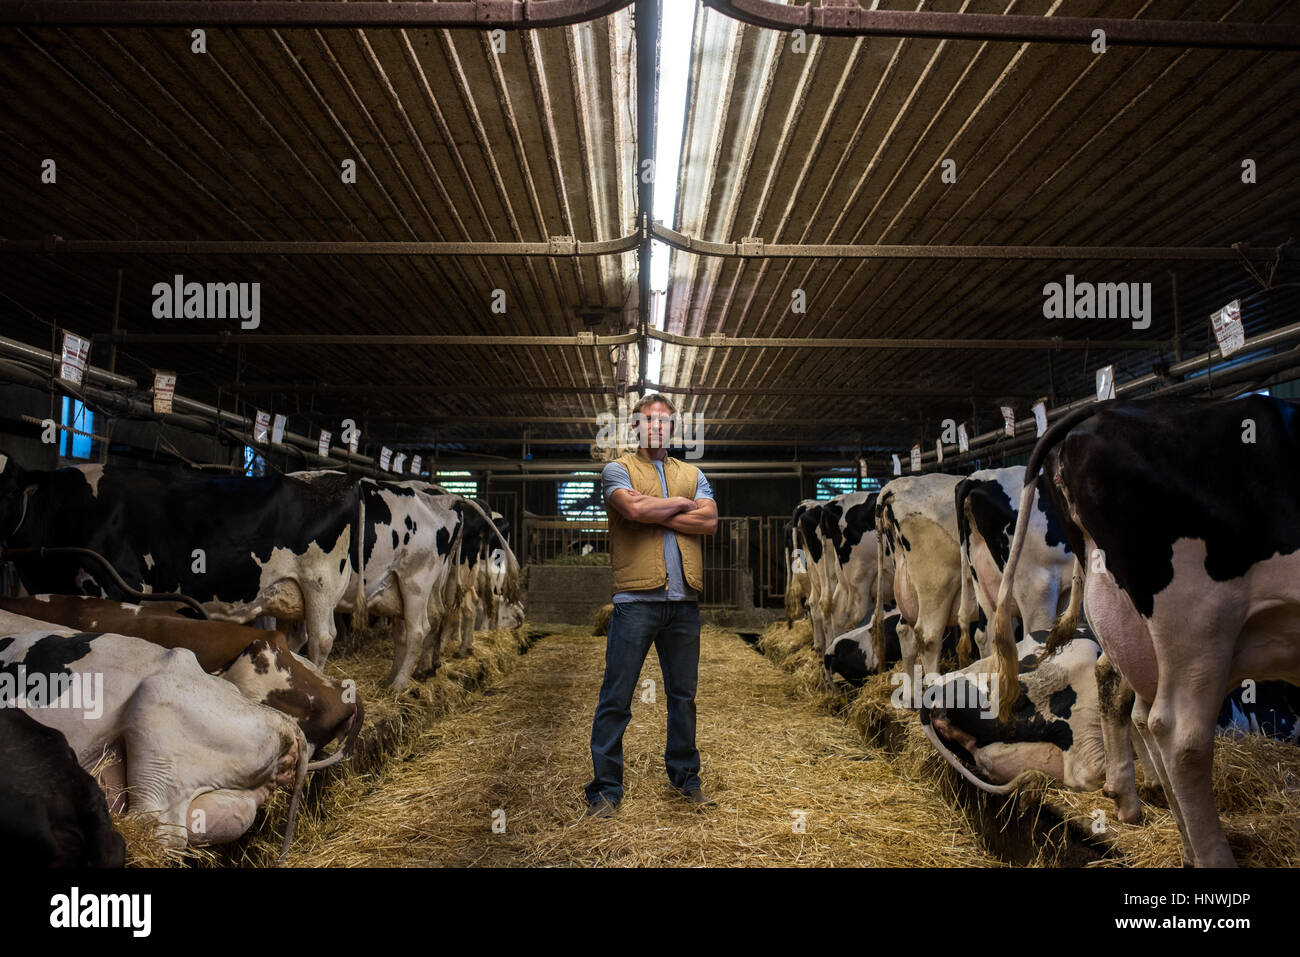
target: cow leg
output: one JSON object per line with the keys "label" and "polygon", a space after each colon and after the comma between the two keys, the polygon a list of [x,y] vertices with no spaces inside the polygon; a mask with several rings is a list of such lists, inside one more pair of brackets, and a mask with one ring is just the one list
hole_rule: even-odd
{"label": "cow leg", "polygon": [[477,608],[466,609],[462,616],[460,626],[460,642],[454,657],[465,657],[471,654],[475,626],[481,606],[480,602]]}
{"label": "cow leg", "polygon": [[[1226,678],[1211,667],[1200,673],[1162,669],[1160,686],[1147,718],[1147,723],[1171,786],[1166,788],[1172,802],[1176,799],[1184,826],[1184,837],[1196,867],[1234,867],[1235,860],[1227,842],[1213,797],[1212,782],[1213,743],[1217,717],[1221,706]],[[1209,640],[1195,646],[1209,647]]]}
{"label": "cow leg", "polygon": [[308,637],[309,659],[318,667],[323,667],[332,649],[335,636],[332,607],[326,607],[327,603],[316,597],[304,596],[304,623]]}
{"label": "cow leg", "polygon": [[1149,713],[1152,705],[1139,696],[1135,696],[1133,708],[1133,725],[1137,729],[1143,750],[1166,796],[1170,810],[1179,830],[1183,845],[1182,862],[1184,866],[1190,867],[1195,865],[1186,826],[1162,756],[1149,724]]}
{"label": "cow leg", "polygon": [[186,819],[187,839],[190,844],[221,844],[236,840],[249,830],[255,820],[259,804],[253,791],[221,789],[202,794],[190,802]]}
{"label": "cow leg", "polygon": [[1125,823],[1139,823],[1142,817],[1141,806],[1137,792],[1133,751],[1129,730],[1132,725],[1134,693],[1104,653],[1098,660],[1095,669],[1099,698],[1099,707],[1106,766],[1106,777],[1102,792],[1115,801],[1119,820]]}

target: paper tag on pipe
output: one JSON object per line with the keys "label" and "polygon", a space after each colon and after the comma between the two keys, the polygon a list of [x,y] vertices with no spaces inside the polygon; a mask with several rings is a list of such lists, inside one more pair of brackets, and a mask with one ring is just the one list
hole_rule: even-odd
{"label": "paper tag on pipe", "polygon": [[265,444],[268,440],[270,428],[270,413],[258,410],[255,417],[255,423],[253,436],[254,442]]}
{"label": "paper tag on pipe", "polygon": [[958,425],[957,436],[959,452],[965,453],[969,451],[969,442],[968,437],[964,423]]}
{"label": "paper tag on pipe", "polygon": [[936,439],[936,454],[937,464],[941,464],[943,460],[943,448],[941,439]]}
{"label": "paper tag on pipe", "polygon": [[1036,429],[1036,436],[1040,437],[1045,433],[1047,426],[1046,405],[1045,401],[1041,399],[1033,405],[1032,409],[1035,421]]}
{"label": "paper tag on pipe", "polygon": [[287,417],[282,414],[276,414],[274,420],[271,435],[271,440],[272,444],[282,444],[284,432],[287,421]]}
{"label": "paper tag on pipe", "polygon": [[1114,365],[1109,365],[1097,370],[1096,377],[1096,393],[1098,401],[1103,401],[1115,398]]}
{"label": "paper tag on pipe", "polygon": [[348,443],[349,449],[352,454],[356,454],[359,446],[360,430],[361,429],[353,427]]}
{"label": "paper tag on pipe", "polygon": [[892,454],[892,474],[895,476],[901,476],[901,465],[899,457],[897,454]]}
{"label": "paper tag on pipe", "polygon": [[322,457],[328,457],[330,443],[332,436],[330,431],[322,429],[320,433],[318,444],[318,454]]}
{"label": "paper tag on pipe", "polygon": [[88,359],[90,345],[89,341],[64,330],[63,338],[62,353],[59,377],[76,385],[81,384]]}
{"label": "paper tag on pipe", "polygon": [[168,414],[172,412],[172,407],[176,381],[176,376],[175,372],[155,371],[153,389],[153,412],[160,414]]}
{"label": "paper tag on pipe", "polygon": [[867,459],[860,457],[858,460],[858,469],[860,478],[866,478],[868,475]]}
{"label": "paper tag on pipe", "polygon": [[1245,344],[1244,327],[1241,320],[1240,300],[1234,300],[1211,315],[1211,325],[1222,356],[1226,357],[1243,348]]}
{"label": "paper tag on pipe", "polygon": [[1015,416],[1014,411],[1011,407],[1003,406],[1001,409],[1004,421],[1004,434],[1008,437],[1014,437],[1015,431]]}
{"label": "paper tag on pipe", "polygon": [[393,458],[391,471],[397,474],[402,474],[406,458],[406,453],[397,453]]}
{"label": "paper tag on pipe", "polygon": [[421,472],[421,465],[422,463],[421,456],[417,455],[412,457],[411,466],[411,475],[419,475]]}
{"label": "paper tag on pipe", "polygon": [[381,447],[381,450],[379,464],[381,469],[387,471],[389,470],[392,455],[392,451],[387,447]]}
{"label": "paper tag on pipe", "polygon": [[919,444],[912,447],[910,455],[910,466],[913,473],[921,471],[921,452]]}

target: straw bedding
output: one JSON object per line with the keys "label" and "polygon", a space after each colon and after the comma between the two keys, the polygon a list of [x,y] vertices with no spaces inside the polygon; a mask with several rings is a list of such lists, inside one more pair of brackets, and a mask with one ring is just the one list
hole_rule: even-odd
{"label": "straw bedding", "polygon": [[978,848],[958,813],[934,795],[928,782],[903,779],[881,752],[866,749],[843,723],[802,700],[793,682],[730,631],[706,625],[702,630],[698,741],[702,754],[702,778],[719,803],[710,809],[688,806],[669,789],[662,761],[667,701],[655,655],[648,656],[625,740],[625,799],[613,819],[584,818],[582,790],[591,772],[588,734],[603,670],[604,640],[575,628],[548,636],[530,651],[526,666],[514,670],[461,712],[437,721],[382,771],[329,794],[322,825],[304,829],[287,863],[300,866],[613,866],[850,865],[955,866],[997,863]]}

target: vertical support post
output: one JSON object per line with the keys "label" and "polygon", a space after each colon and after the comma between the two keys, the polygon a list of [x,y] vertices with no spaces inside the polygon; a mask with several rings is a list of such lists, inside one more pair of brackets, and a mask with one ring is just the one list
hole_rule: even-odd
{"label": "vertical support post", "polygon": [[657,106],[660,28],[659,23],[659,0],[636,0],[634,9],[635,27],[637,83],[637,162],[635,171],[637,187],[637,222],[640,235],[638,250],[638,330],[639,358],[638,391],[643,395],[646,390],[649,343],[648,331],[650,324],[652,303],[650,274],[652,243],[650,228],[653,215],[654,181],[656,168]]}
{"label": "vertical support post", "polygon": [[1170,275],[1174,328],[1172,345],[1175,362],[1183,361],[1181,342],[1181,325],[1178,301],[1178,295],[1176,273],[1171,270]]}

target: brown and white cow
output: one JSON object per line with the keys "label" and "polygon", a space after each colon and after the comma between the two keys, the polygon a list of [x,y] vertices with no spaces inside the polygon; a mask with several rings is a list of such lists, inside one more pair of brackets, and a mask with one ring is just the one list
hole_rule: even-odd
{"label": "brown and white cow", "polygon": [[0,610],[88,632],[108,632],[140,638],[166,648],[186,648],[193,652],[203,670],[231,682],[247,697],[289,715],[298,723],[315,752],[337,738],[343,744],[342,753],[348,753],[363,723],[363,708],[354,686],[327,677],[308,660],[292,653],[283,634],[227,622],[195,620],[152,608],[151,604],[133,605],[93,597],[40,595],[14,599],[0,599]]}
{"label": "brown and white cow", "polygon": [[88,769],[107,752],[121,759],[104,772],[103,785],[110,807],[154,815],[162,826],[158,838],[171,846],[234,841],[249,829],[261,805],[277,787],[296,783],[291,822],[306,771],[308,746],[300,728],[288,716],[244,697],[233,685],[206,673],[188,648],[166,649],[135,637],[79,631],[0,611],[0,694],[42,724],[63,733],[82,767]]}
{"label": "brown and white cow", "polygon": [[1015,675],[1009,596],[1027,536],[1028,502],[1041,472],[1084,573],[1083,609],[1107,656],[1136,695],[1133,716],[1138,738],[1166,793],[1183,840],[1184,861],[1199,866],[1230,866],[1235,862],[1215,807],[1211,778],[1215,725],[1224,697],[1245,678],[1278,679],[1300,685],[1300,449],[1300,405],[1253,394],[1234,400],[1158,400],[1102,403],[1067,416],[1042,435],[1028,462],[1021,509],[993,624],[997,668],[1004,689]]}

